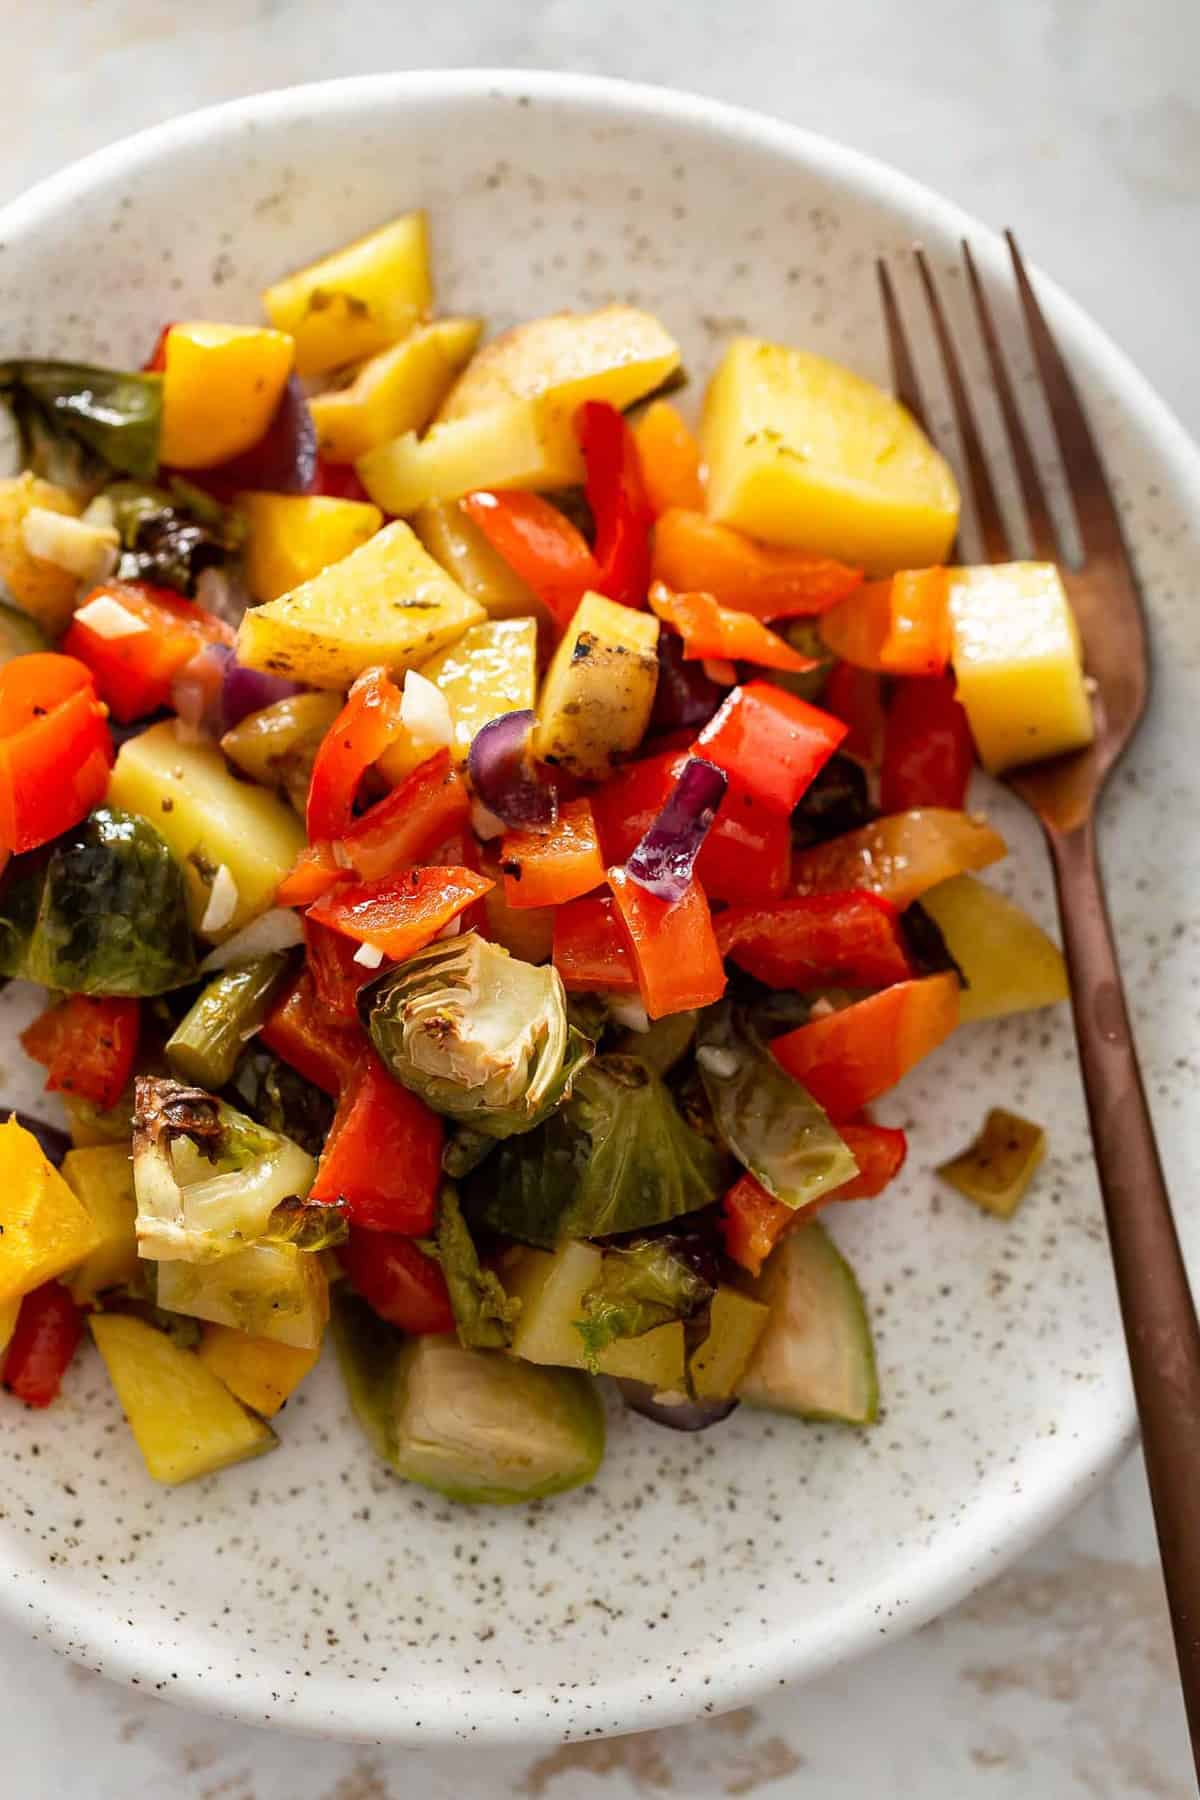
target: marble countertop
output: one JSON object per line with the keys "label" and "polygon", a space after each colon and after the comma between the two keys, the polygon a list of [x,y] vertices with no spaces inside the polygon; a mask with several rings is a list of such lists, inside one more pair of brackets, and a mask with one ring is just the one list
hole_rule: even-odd
{"label": "marble countertop", "polygon": [[[561,67],[668,83],[761,108],[869,150],[936,186],[994,225],[1019,224],[1025,248],[1094,313],[1200,435],[1200,361],[1194,354],[1195,293],[1200,276],[1200,7],[1182,0],[1013,0],[1002,8],[967,7],[950,0],[743,1],[734,9],[699,0],[687,9],[630,0],[462,0],[419,17],[393,0],[212,0],[185,12],[160,0],[60,0],[48,8],[0,0],[9,49],[0,202],[75,157],[142,126],[213,101],[293,82],[391,67],[454,65]],[[624,1800],[670,1792],[694,1800],[753,1794],[776,1800],[985,1796],[990,1800],[1184,1800],[1194,1789],[1140,1459],[1022,1563],[943,1620],[863,1663],[719,1720],[545,1753],[385,1752],[286,1738],[193,1715],[103,1681],[0,1628],[0,1683],[5,1695],[5,1791],[33,1800],[137,1800],[168,1791],[172,1800],[453,1800],[506,1795],[538,1800]]]}

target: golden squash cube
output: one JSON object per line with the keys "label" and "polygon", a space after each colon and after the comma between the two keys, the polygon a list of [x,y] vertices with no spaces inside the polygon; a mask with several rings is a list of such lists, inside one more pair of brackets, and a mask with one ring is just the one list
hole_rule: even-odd
{"label": "golden squash cube", "polygon": [[1094,722],[1084,674],[1078,630],[1058,570],[1053,564],[1026,563],[956,568],[950,571],[949,599],[952,627],[952,656],[958,697],[964,706],[981,762],[992,773],[1087,746],[1094,738]]}
{"label": "golden squash cube", "polygon": [[304,681],[315,687],[345,689],[366,668],[379,663],[396,672],[421,665],[485,616],[483,609],[430,557],[407,524],[395,520],[346,557],[287,594],[247,612],[238,631],[237,656],[243,664]]}
{"label": "golden squash cube", "polygon": [[296,339],[296,371],[303,375],[317,374],[367,358],[403,337],[430,310],[432,299],[427,221],[424,212],[411,212],[274,284],[261,297],[270,322]]}
{"label": "golden squash cube", "polygon": [[213,1473],[274,1448],[278,1441],[272,1429],[244,1408],[196,1354],[175,1344],[168,1335],[130,1314],[94,1314],[88,1323],[149,1474],[168,1486]]}
{"label": "golden squash cube", "polygon": [[253,1336],[221,1324],[209,1323],[204,1326],[197,1353],[200,1359],[244,1405],[266,1419],[275,1415],[317,1362],[321,1348],[298,1348],[261,1336]]}
{"label": "golden squash cube", "polygon": [[[184,866],[193,928],[218,943],[273,905],[275,890],[306,844],[305,831],[293,810],[271,793],[236,778],[220,751],[210,744],[182,742],[172,721],[164,721],[126,741],[119,752],[109,783],[108,803],[148,819]],[[232,916],[219,928],[205,930],[202,924],[220,867],[226,867],[237,891]]]}
{"label": "golden squash cube", "polygon": [[85,1305],[107,1290],[131,1281],[137,1273],[136,1202],[129,1142],[73,1149],[63,1158],[62,1175],[83,1206],[97,1233],[97,1243],[72,1272],[67,1285],[76,1304]]}
{"label": "golden squash cube", "polygon": [[478,342],[482,326],[478,319],[453,318],[429,322],[363,364],[349,384],[312,397],[310,407],[321,454],[332,463],[352,463],[376,446],[409,431],[423,432]]}
{"label": "golden squash cube", "polygon": [[823,553],[882,575],[898,569],[927,567],[944,561],[958,527],[959,497],[951,469],[904,407],[874,384],[850,370],[812,353],[742,336],[731,344],[710,384],[701,425],[701,444],[708,471],[708,510],[714,518],[763,541]]}
{"label": "golden squash cube", "polygon": [[294,343],[284,331],[204,321],[173,324],[165,339],[162,385],[161,460],[171,466],[186,469],[211,468],[252,447],[264,435],[278,406],[293,366]]}
{"label": "golden squash cube", "polygon": [[658,674],[657,649],[659,622],[655,617],[590,592],[585,594],[558,646],[543,683],[532,747],[534,755],[585,779],[604,779],[619,759],[637,749],[649,723]]}
{"label": "golden squash cube", "polygon": [[21,1297],[16,1297],[0,1304],[0,1359],[4,1355],[13,1337],[21,1305]]}
{"label": "golden squash cube", "polygon": [[12,1117],[0,1125],[0,1305],[19,1298],[72,1268],[97,1247],[101,1237],[90,1216],[61,1174],[49,1163],[35,1137]]}
{"label": "golden squash cube", "polygon": [[590,313],[562,312],[521,324],[496,337],[474,357],[440,409],[439,420],[461,419],[522,399],[543,397],[551,401],[559,415],[569,419],[579,404],[588,399],[606,400],[621,411],[660,386],[680,367],[680,349],[656,318],[637,307],[615,302]]}
{"label": "golden squash cube", "polygon": [[299,586],[361,546],[381,528],[384,516],[375,505],[329,496],[284,495],[265,492],[247,492],[238,496],[237,507],[249,527],[243,556],[246,581],[252,596],[258,603],[273,600]]}

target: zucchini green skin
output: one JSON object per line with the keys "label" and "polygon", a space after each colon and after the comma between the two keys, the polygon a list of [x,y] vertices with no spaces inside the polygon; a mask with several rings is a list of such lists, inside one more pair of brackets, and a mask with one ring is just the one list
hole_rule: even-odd
{"label": "zucchini green skin", "polygon": [[865,1302],[854,1272],[819,1223],[811,1222],[789,1235],[774,1253],[750,1292],[771,1309],[768,1321],[737,1392],[751,1406],[784,1412],[810,1420],[831,1420],[857,1425],[873,1424],[878,1415],[879,1391],[875,1351]]}

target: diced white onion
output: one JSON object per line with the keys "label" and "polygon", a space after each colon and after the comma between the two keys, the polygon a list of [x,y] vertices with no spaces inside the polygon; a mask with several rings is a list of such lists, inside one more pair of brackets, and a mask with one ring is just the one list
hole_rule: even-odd
{"label": "diced white onion", "polygon": [[274,908],[256,918],[211,952],[200,964],[200,973],[216,972],[238,962],[289,949],[303,942],[303,931],[300,916],[294,909]]}
{"label": "diced white onion", "polygon": [[505,822],[477,799],[473,799],[470,808],[470,821],[475,835],[482,841],[489,841],[501,837],[506,829]]}
{"label": "diced white onion", "polygon": [[126,638],[146,632],[150,629],[147,624],[110,595],[100,595],[75,611],[75,619],[106,640]]}
{"label": "diced white onion", "polygon": [[106,579],[116,569],[120,540],[114,528],[89,525],[79,518],[36,506],[29,509],[22,521],[22,535],[25,547],[31,556],[54,564],[83,581],[95,582]]}
{"label": "diced white onion", "polygon": [[400,708],[402,724],[416,743],[421,746],[428,745],[431,750],[450,745],[453,740],[453,718],[447,698],[435,685],[417,671],[411,670],[406,673]]}
{"label": "diced white onion", "polygon": [[818,1019],[830,1016],[837,1010],[827,997],[819,996],[811,1005],[809,1011],[809,1019]]}
{"label": "diced white onion", "polygon": [[108,530],[116,530],[116,514],[113,502],[107,494],[101,492],[93,498],[80,516],[81,522],[92,527]]}
{"label": "diced white onion", "polygon": [[239,893],[231,872],[226,864],[221,864],[218,868],[211,887],[206,909],[200,923],[200,931],[206,935],[213,935],[225,929],[235,914],[239,900]]}
{"label": "diced white onion", "polygon": [[737,1072],[738,1060],[734,1052],[726,1047],[714,1045],[704,1045],[696,1050],[696,1060],[705,1068],[719,1079],[729,1079]]}
{"label": "diced white onion", "polygon": [[462,931],[462,915],[457,915],[435,934],[438,941],[456,937]]}
{"label": "diced white onion", "polygon": [[354,954],[353,961],[367,969],[377,969],[384,960],[384,951],[377,946],[368,942],[363,942]]}
{"label": "diced white onion", "polygon": [[607,1002],[607,1008],[610,1018],[616,1023],[636,1033],[646,1033],[650,1027],[650,1020],[645,1008],[640,1001],[630,996],[610,996]]}

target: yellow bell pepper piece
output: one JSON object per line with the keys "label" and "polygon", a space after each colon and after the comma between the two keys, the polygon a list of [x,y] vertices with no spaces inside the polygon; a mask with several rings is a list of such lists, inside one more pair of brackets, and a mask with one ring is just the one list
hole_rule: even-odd
{"label": "yellow bell pepper piece", "polygon": [[0,1305],[18,1298],[73,1267],[97,1247],[101,1237],[92,1220],[61,1174],[48,1162],[35,1137],[12,1118],[0,1125]]}
{"label": "yellow bell pepper piece", "polygon": [[0,1358],[6,1352],[15,1330],[21,1303],[20,1296],[0,1304]]}
{"label": "yellow bell pepper piece", "polygon": [[163,378],[160,456],[163,463],[186,469],[211,468],[250,448],[263,436],[276,410],[293,365],[295,347],[289,335],[268,329],[199,321],[175,324],[166,335]]}
{"label": "yellow bell pepper piece", "polygon": [[72,1150],[63,1160],[62,1175],[90,1217],[97,1233],[97,1243],[72,1273],[67,1285],[76,1304],[88,1304],[104,1291],[132,1280],[139,1268],[135,1225],[137,1209],[129,1141]]}
{"label": "yellow bell pepper piece", "polygon": [[936,1169],[937,1174],[983,1210],[1003,1219],[1013,1217],[1047,1151],[1044,1128],[1002,1109],[990,1109],[979,1136],[968,1148]]}
{"label": "yellow bell pepper piece", "polygon": [[244,571],[251,594],[257,602],[271,601],[305,582],[364,543],[380,529],[384,515],[373,504],[326,496],[294,496],[250,491],[239,495],[236,506],[247,522],[248,534],[244,554]]}
{"label": "yellow bell pepper piece", "polygon": [[388,440],[409,431],[423,432],[458,374],[470,358],[483,328],[479,319],[452,318],[420,326],[400,342],[365,362],[348,385],[314,397],[309,404],[322,456],[332,463],[349,463]]}
{"label": "yellow bell pepper piece", "polygon": [[275,284],[262,295],[264,308],[273,325],[296,338],[296,369],[302,375],[317,374],[367,358],[404,336],[430,310],[432,302],[427,222],[423,212],[411,212]]}
{"label": "yellow bell pepper piece", "polygon": [[239,1401],[264,1418],[273,1417],[316,1364],[321,1347],[299,1348],[264,1337],[251,1335],[221,1324],[205,1324],[197,1355]]}
{"label": "yellow bell pepper piece", "polygon": [[960,994],[960,1022],[987,1019],[1055,1004],[1069,997],[1069,985],[1062,951],[1012,899],[965,873],[927,889],[920,901],[940,929],[950,952],[969,983]]}

